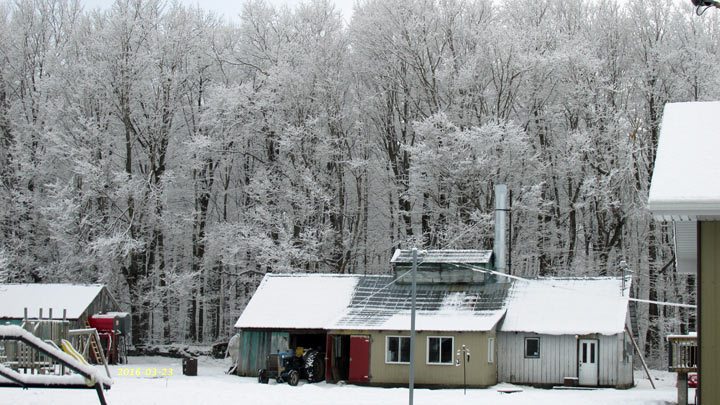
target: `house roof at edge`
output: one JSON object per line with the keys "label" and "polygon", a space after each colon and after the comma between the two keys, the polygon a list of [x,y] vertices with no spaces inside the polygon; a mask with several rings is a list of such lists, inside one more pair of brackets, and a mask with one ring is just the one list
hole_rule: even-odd
{"label": "house roof at edge", "polygon": [[648,199],[648,207],[657,219],[683,221],[709,218],[714,219],[720,218],[720,164],[717,158],[717,151],[720,146],[720,120],[709,118],[714,116],[720,108],[720,102],[699,102],[667,103],[664,109],[654,169]]}
{"label": "house roof at edge", "polygon": [[514,282],[509,294],[508,309],[500,330],[507,332],[529,332],[554,335],[599,333],[605,335],[613,335],[624,331],[628,308],[630,288],[630,279],[626,282],[624,295],[621,295],[622,281],[621,277],[593,277],[591,278],[542,278]]}
{"label": "house roof at edge", "polygon": [[84,285],[68,284],[0,284],[0,318],[13,319],[22,319],[24,315],[24,309],[28,308],[28,317],[37,317],[41,308],[45,317],[49,316],[49,308],[53,310],[53,318],[58,319],[62,317],[64,309],[68,319],[77,319],[101,292],[104,286],[99,284]]}

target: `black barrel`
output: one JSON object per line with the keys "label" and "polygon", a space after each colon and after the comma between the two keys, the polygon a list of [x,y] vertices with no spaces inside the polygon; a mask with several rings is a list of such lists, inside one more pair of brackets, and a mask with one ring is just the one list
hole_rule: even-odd
{"label": "black barrel", "polygon": [[197,376],[197,358],[194,358],[191,357],[187,358],[183,358],[183,364],[182,362],[183,370],[183,375],[190,376]]}

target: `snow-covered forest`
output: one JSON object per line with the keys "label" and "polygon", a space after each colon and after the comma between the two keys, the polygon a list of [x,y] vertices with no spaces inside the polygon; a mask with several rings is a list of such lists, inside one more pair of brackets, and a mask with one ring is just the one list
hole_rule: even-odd
{"label": "snow-covered forest", "polygon": [[[105,282],[132,314],[135,343],[214,342],[232,335],[232,326],[265,272],[387,273],[394,248],[492,248],[493,184],[507,184],[512,193],[511,273],[522,276],[565,275],[619,275],[623,259],[634,273],[634,294],[643,299],[693,303],[695,279],[675,273],[671,226],[653,220],[646,205],[664,102],[720,99],[720,23],[716,11],[697,16],[689,1],[619,1],[361,0],[347,24],[328,0],[315,0],[293,9],[273,8],[261,0],[247,0],[238,24],[203,10],[150,0],[118,0],[107,11],[85,11],[73,0],[0,0],[0,282]],[[643,304],[637,308],[641,345],[655,364],[663,364],[662,336],[694,322],[688,310]],[[278,302],[302,317],[302,302]]]}

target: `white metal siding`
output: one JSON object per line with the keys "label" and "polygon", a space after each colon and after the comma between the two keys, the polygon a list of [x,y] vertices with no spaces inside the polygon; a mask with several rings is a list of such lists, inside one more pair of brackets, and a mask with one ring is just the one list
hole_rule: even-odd
{"label": "white metal siding", "polygon": [[[574,336],[558,336],[516,333],[500,333],[498,337],[498,373],[499,381],[524,384],[562,384],[565,377],[576,376],[577,370],[575,365],[576,359],[576,345]],[[525,358],[524,347],[526,337],[540,337],[540,358]]]}
{"label": "white metal siding", "polygon": [[[497,340],[498,350],[498,381],[521,384],[562,385],[565,377],[577,377],[577,341],[574,335],[563,335],[559,336],[522,333],[504,333],[500,332]],[[632,366],[631,362],[625,363],[623,356],[624,334],[597,337],[599,344],[598,363],[598,380],[600,386],[619,386],[632,384]],[[540,358],[524,358],[524,343],[526,337],[540,337]]]}

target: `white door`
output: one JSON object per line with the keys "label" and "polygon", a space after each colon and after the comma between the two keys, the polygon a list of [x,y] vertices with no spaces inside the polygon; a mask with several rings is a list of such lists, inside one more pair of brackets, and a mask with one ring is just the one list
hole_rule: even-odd
{"label": "white door", "polygon": [[599,352],[598,348],[599,344],[598,340],[590,339],[580,339],[579,343],[578,352],[579,365],[578,369],[579,385],[584,386],[598,386],[598,357]]}

